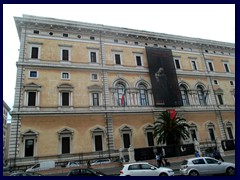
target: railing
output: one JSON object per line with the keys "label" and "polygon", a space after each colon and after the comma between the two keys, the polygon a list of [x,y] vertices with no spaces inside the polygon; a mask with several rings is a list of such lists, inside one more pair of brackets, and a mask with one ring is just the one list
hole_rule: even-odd
{"label": "railing", "polygon": [[[112,150],[110,151],[111,152],[107,151],[87,152],[83,153],[68,154],[64,154],[48,156],[28,157],[20,158],[16,158],[16,163],[17,169],[25,170],[26,169],[39,162],[40,161],[47,161],[52,160],[56,162],[56,166],[59,167],[60,167],[66,163],[67,162],[72,161],[76,161],[82,164],[86,163],[87,161],[91,161],[104,158],[109,158],[109,152],[110,154],[110,158],[113,162],[114,161],[117,159],[119,159],[119,151],[117,150]],[[12,158],[8,160],[8,164],[11,168],[14,164],[14,158]]]}

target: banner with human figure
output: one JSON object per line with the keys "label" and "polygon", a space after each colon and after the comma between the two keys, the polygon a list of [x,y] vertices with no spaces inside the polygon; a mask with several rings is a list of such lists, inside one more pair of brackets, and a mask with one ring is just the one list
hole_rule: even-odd
{"label": "banner with human figure", "polygon": [[151,47],[146,47],[146,51],[147,55],[149,72],[151,80],[152,85],[152,89],[155,105],[156,106],[169,107],[182,106],[183,104],[181,96],[181,94],[178,82],[176,72],[172,55],[172,51],[170,49]]}

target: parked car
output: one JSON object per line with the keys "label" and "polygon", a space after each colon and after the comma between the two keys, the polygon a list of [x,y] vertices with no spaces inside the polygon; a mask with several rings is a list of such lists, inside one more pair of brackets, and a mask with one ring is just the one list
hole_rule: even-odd
{"label": "parked car", "polygon": [[80,163],[78,162],[68,162],[65,167],[75,167],[80,166]]}
{"label": "parked car", "polygon": [[197,157],[199,158],[194,158],[186,159],[181,163],[180,168],[180,174],[183,175],[197,176],[200,175],[207,175],[224,174],[231,175],[231,176],[235,175],[235,164],[226,162],[222,162],[213,158],[209,157]]}
{"label": "parked car", "polygon": [[55,168],[55,161],[42,161],[38,163],[37,163],[31,167],[26,170],[26,172],[32,172],[36,171],[45,170],[53,168]]}
{"label": "parked car", "polygon": [[14,173],[13,173],[9,176],[44,176],[42,174],[35,172],[16,172]]}
{"label": "parked car", "polygon": [[68,176],[105,176],[105,174],[97,170],[90,169],[86,168],[83,168],[79,169],[74,169],[70,171],[67,175]]}
{"label": "parked car", "polygon": [[174,176],[174,173],[172,169],[163,167],[159,167],[159,168],[146,162],[137,162],[139,163],[134,163],[126,164],[124,165],[122,170],[120,172],[120,176]]}
{"label": "parked car", "polygon": [[105,164],[109,163],[112,161],[109,159],[101,159],[97,160],[91,163],[91,165]]}

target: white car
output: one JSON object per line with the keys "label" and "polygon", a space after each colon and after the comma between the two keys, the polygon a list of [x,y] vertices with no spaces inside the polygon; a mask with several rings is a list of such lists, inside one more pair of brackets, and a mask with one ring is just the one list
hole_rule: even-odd
{"label": "white car", "polygon": [[182,162],[180,166],[180,174],[183,175],[197,176],[200,175],[210,175],[221,174],[225,174],[233,176],[235,175],[235,164],[226,162],[222,162],[210,157],[200,157],[196,158],[193,158],[187,159]]}
{"label": "white car", "polygon": [[138,163],[134,163],[126,164],[124,165],[122,170],[120,172],[120,176],[174,176],[174,172],[173,170],[169,168],[161,167],[157,168],[157,167],[146,162],[136,162]]}
{"label": "white car", "polygon": [[66,165],[66,167],[75,167],[80,166],[79,162],[68,162]]}
{"label": "white car", "polygon": [[104,164],[110,163],[112,161],[109,159],[100,159],[98,160],[97,160],[91,163],[91,165],[95,165]]}

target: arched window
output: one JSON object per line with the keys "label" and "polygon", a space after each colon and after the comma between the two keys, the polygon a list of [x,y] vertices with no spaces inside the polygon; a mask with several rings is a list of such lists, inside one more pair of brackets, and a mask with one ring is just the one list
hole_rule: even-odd
{"label": "arched window", "polygon": [[182,85],[180,85],[181,96],[182,96],[183,105],[188,106],[186,105],[190,105],[188,97],[188,92],[186,86]]}
{"label": "arched window", "polygon": [[116,96],[117,104],[119,106],[125,106],[127,105],[126,96],[126,89],[125,85],[121,82],[120,82],[116,84],[116,94],[117,98]]}
{"label": "arched window", "polygon": [[206,97],[204,93],[204,90],[202,86],[198,85],[197,87],[197,91],[200,105],[202,106],[206,105]]}
{"label": "arched window", "polygon": [[138,87],[139,89],[139,101],[141,106],[148,106],[149,105],[148,100],[147,91],[147,87],[142,83],[140,83]]}

